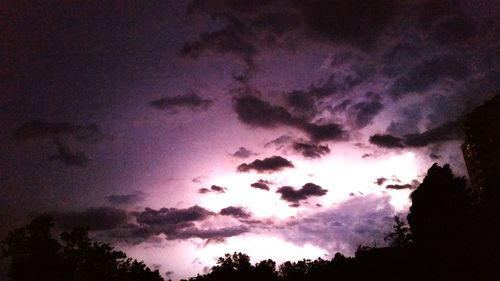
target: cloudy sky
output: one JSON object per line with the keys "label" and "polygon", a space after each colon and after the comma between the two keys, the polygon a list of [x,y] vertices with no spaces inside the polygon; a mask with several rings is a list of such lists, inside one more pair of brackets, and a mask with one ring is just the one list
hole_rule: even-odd
{"label": "cloudy sky", "polygon": [[350,256],[359,244],[382,244],[384,233],[391,227],[393,215],[407,213],[409,193],[417,186],[432,163],[449,163],[458,175],[466,174],[460,147],[463,138],[462,117],[500,90],[500,3],[495,0],[406,1],[296,0],[88,1],[57,0],[49,1],[1,1],[0,6],[0,182],[0,228],[4,236],[7,229],[21,226],[38,214],[51,213],[61,230],[84,224],[90,226],[94,237],[107,241],[174,279],[183,278],[203,272],[226,252],[243,251],[255,261],[266,258],[280,261],[333,256],[338,251]]}

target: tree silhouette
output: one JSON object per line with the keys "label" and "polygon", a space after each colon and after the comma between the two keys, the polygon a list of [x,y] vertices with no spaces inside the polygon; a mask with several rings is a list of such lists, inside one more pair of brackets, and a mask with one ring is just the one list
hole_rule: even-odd
{"label": "tree silhouette", "polygon": [[470,260],[462,253],[466,252],[471,254],[475,252],[474,240],[476,227],[472,202],[470,193],[466,188],[466,182],[464,178],[454,176],[448,164],[441,167],[435,163],[428,171],[422,183],[411,195],[412,202],[408,219],[415,244],[423,260],[427,261],[428,269],[433,278],[440,279],[459,278],[455,275],[466,276],[465,271],[470,268]]}
{"label": "tree silhouette", "polygon": [[388,242],[390,247],[406,247],[412,244],[412,237],[410,229],[401,219],[399,216],[394,216],[394,221],[393,230],[387,234],[384,238],[385,241]]}
{"label": "tree silhouette", "polygon": [[43,216],[34,220],[25,227],[10,232],[4,241],[2,255],[11,258],[11,265],[9,271],[9,275],[13,281],[57,281],[61,280],[92,281],[163,281],[158,271],[152,271],[143,263],[127,257],[123,252],[114,250],[109,244],[92,241],[88,236],[87,230],[81,228],[61,234],[62,245],[51,236],[51,229],[54,225],[51,217]]}

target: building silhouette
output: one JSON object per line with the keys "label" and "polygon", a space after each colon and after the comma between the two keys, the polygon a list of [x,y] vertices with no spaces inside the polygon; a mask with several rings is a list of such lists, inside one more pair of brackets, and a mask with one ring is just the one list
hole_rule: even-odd
{"label": "building silhouette", "polygon": [[493,99],[487,101],[466,116],[464,123],[465,129],[465,141],[462,147],[463,154],[472,186],[481,197],[488,188],[500,183],[500,95],[496,95]]}

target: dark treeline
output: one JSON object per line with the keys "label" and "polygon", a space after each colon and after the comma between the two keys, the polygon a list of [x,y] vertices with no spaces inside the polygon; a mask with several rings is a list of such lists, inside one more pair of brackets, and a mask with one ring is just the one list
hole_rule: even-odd
{"label": "dark treeline", "polygon": [[[250,257],[241,253],[228,254],[220,258],[209,273],[190,278],[189,281],[262,280],[276,281],[369,280],[404,280],[408,281],[425,280],[500,280],[500,198],[494,184],[487,185],[479,195],[466,188],[466,179],[454,176],[448,165],[442,167],[434,164],[421,184],[411,195],[412,203],[406,224],[402,218],[395,217],[393,230],[386,235],[387,247],[377,248],[359,246],[354,257],[347,257],[337,252],[332,260],[305,260],[294,262],[286,262],[278,266],[271,260],[265,260],[255,264],[250,264]],[[61,234],[62,244],[50,236],[51,219],[40,217],[24,228],[11,232],[3,242],[3,256],[11,258],[10,276],[13,281],[52,280],[162,280],[158,271],[151,271],[143,263],[127,258],[124,253],[115,251],[107,244],[91,241],[83,228]]]}

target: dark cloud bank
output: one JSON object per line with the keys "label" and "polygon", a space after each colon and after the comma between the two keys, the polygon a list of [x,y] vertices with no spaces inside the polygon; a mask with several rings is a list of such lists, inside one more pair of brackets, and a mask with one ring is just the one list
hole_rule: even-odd
{"label": "dark cloud bank", "polygon": [[244,163],[238,166],[237,169],[238,172],[249,172],[250,170],[254,170],[260,173],[270,173],[280,171],[286,168],[294,168],[293,163],[286,159],[282,157],[278,156],[272,156],[272,157],[261,159],[263,160],[257,159],[250,163]]}
{"label": "dark cloud bank", "polygon": [[296,189],[290,186],[284,186],[279,188],[276,192],[281,194],[281,199],[291,203],[291,206],[296,207],[300,206],[299,202],[313,196],[324,196],[329,191],[317,185],[312,183],[307,183],[299,189]]}

